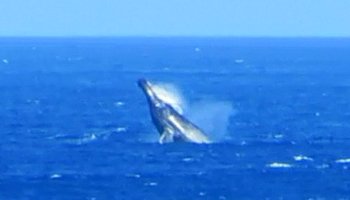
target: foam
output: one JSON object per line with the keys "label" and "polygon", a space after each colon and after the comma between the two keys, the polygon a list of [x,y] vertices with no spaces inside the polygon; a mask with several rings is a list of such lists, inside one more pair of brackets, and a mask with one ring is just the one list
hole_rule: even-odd
{"label": "foam", "polygon": [[350,163],[350,158],[345,158],[343,159],[339,159],[334,162],[338,163]]}
{"label": "foam", "polygon": [[158,183],[156,182],[148,182],[143,185],[148,186],[152,186],[153,187],[158,185]]}
{"label": "foam", "polygon": [[187,158],[183,158],[182,161],[187,162],[193,162],[194,160],[194,159],[190,157],[185,157]]}
{"label": "foam", "polygon": [[6,59],[2,59],[2,62],[5,64],[9,64],[9,61]]}
{"label": "foam", "polygon": [[141,178],[141,175],[139,174],[128,174],[125,176],[129,177],[136,178]]}
{"label": "foam", "polygon": [[118,127],[116,130],[116,132],[126,132],[127,130],[127,128],[125,127]]}
{"label": "foam", "polygon": [[293,157],[295,161],[313,161],[313,158],[302,155],[297,155]]}
{"label": "foam", "polygon": [[272,168],[291,168],[292,166],[291,164],[278,162],[275,162],[268,164],[267,167]]}
{"label": "foam", "polygon": [[50,177],[50,179],[57,179],[62,177],[62,175],[60,174],[52,174]]}
{"label": "foam", "polygon": [[244,59],[235,59],[235,63],[239,64],[244,63]]}
{"label": "foam", "polygon": [[125,102],[119,101],[118,101],[114,103],[114,106],[119,107],[126,105],[125,104]]}

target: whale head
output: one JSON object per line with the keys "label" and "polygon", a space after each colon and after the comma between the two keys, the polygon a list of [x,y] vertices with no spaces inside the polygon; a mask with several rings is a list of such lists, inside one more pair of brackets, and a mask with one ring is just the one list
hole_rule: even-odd
{"label": "whale head", "polygon": [[138,85],[143,91],[144,92],[149,103],[149,104],[153,105],[157,107],[164,106],[163,104],[165,104],[158,97],[154,90],[153,90],[151,82],[150,82],[145,79],[139,79],[138,81]]}

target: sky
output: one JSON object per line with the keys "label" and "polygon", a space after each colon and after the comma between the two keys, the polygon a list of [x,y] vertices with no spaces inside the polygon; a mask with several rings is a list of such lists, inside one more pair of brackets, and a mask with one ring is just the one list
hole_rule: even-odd
{"label": "sky", "polygon": [[350,37],[350,0],[0,0],[0,36],[61,36],[65,37],[78,36],[208,36],[277,37]]}

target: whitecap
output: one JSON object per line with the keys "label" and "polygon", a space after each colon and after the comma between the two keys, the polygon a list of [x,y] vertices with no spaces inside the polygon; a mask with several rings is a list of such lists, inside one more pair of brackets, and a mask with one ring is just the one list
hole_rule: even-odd
{"label": "whitecap", "polygon": [[273,136],[275,139],[281,139],[285,136],[282,134],[277,134]]}
{"label": "whitecap", "polygon": [[143,185],[147,186],[156,186],[159,184],[156,182],[148,182]]}
{"label": "whitecap", "polygon": [[125,103],[121,101],[118,101],[114,103],[114,106],[119,107],[126,105],[125,104]]}
{"label": "whitecap", "polygon": [[291,164],[285,163],[274,162],[269,164],[268,163],[267,167],[274,168],[290,168],[293,166]]}
{"label": "whitecap", "polygon": [[313,161],[313,158],[302,155],[297,155],[293,157],[295,161]]}
{"label": "whitecap", "polygon": [[33,100],[34,104],[38,105],[39,103],[40,105],[40,100]]}
{"label": "whitecap", "polygon": [[67,139],[66,142],[71,143],[76,145],[80,145],[92,142],[96,140],[98,138],[96,134],[94,133],[88,133],[90,134],[85,134],[80,138]]}
{"label": "whitecap", "polygon": [[2,61],[4,64],[8,64],[10,62],[6,59],[2,59]]}
{"label": "whitecap", "polygon": [[125,127],[118,127],[116,130],[116,132],[126,132],[127,128]]}
{"label": "whitecap", "polygon": [[83,57],[79,56],[77,57],[69,57],[68,56],[67,61],[71,62],[72,61],[79,61],[83,60]]}
{"label": "whitecap", "polygon": [[199,192],[199,196],[205,196],[207,194],[204,192]]}
{"label": "whitecap", "polygon": [[319,169],[325,169],[330,167],[330,165],[328,164],[320,164],[322,165],[317,165],[316,168]]}
{"label": "whitecap", "polygon": [[226,200],[226,197],[221,195],[220,197],[219,195],[219,200]]}
{"label": "whitecap", "polygon": [[347,158],[343,159],[339,159],[334,162],[338,163],[350,163],[350,158]]}
{"label": "whitecap", "polygon": [[185,157],[187,158],[183,158],[182,161],[187,162],[193,162],[194,160],[194,159],[190,157]]}
{"label": "whitecap", "polygon": [[57,179],[62,177],[62,175],[60,174],[53,174],[49,177],[52,179]]}
{"label": "whitecap", "polygon": [[244,60],[242,59],[235,59],[235,63],[239,64],[244,63]]}
{"label": "whitecap", "polygon": [[135,178],[139,178],[142,176],[139,174],[128,174],[125,176]]}
{"label": "whitecap", "polygon": [[48,139],[60,140],[66,143],[72,144],[79,145],[85,144],[93,142],[97,140],[105,140],[109,138],[109,137],[113,132],[113,131],[125,131],[125,128],[121,128],[120,126],[119,130],[118,129],[112,130],[98,131],[87,133],[82,134],[84,135],[75,136],[77,135],[63,134],[57,134],[53,136],[48,137]]}
{"label": "whitecap", "polygon": [[97,136],[93,133],[89,134],[87,134],[82,138],[78,140],[78,143],[82,144],[83,143],[87,143],[93,141],[97,139]]}
{"label": "whitecap", "polygon": [[197,176],[201,176],[205,174],[205,172],[201,171],[200,171],[196,173]]}

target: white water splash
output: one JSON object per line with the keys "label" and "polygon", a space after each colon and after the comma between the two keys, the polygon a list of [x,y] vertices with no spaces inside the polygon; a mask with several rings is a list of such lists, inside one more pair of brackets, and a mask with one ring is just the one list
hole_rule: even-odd
{"label": "white water splash", "polygon": [[234,115],[235,111],[232,104],[226,101],[204,100],[199,101],[201,102],[196,102],[192,103],[187,112],[187,115],[190,120],[204,131],[214,142],[218,142],[229,138],[228,131],[229,121],[230,117]]}
{"label": "white water splash", "polygon": [[189,107],[188,104],[184,97],[180,91],[181,90],[174,85],[165,83],[155,83],[157,84],[152,84],[153,90],[161,100],[169,104],[177,111],[181,114],[185,115],[189,120],[199,127],[209,136],[210,140],[216,142],[224,140],[229,138],[227,132],[230,117],[235,114],[232,103],[225,101],[218,101],[214,99],[203,99],[197,102],[192,102]]}
{"label": "white water splash", "polygon": [[180,91],[175,85],[164,83],[155,83],[157,84],[152,84],[152,88],[153,90],[156,94],[158,98],[172,106],[175,110],[181,114],[183,114],[185,109],[186,109],[186,104],[184,99]]}

